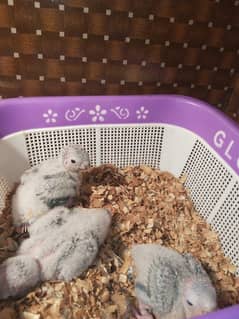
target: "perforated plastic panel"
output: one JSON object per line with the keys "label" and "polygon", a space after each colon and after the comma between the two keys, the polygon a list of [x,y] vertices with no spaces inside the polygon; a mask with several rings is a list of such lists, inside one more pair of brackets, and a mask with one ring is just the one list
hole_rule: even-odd
{"label": "perforated plastic panel", "polygon": [[181,175],[186,174],[187,178],[185,185],[190,189],[192,199],[196,208],[200,213],[203,216],[207,219],[232,179],[232,175],[223,165],[203,143],[197,140],[185,165]]}
{"label": "perforated plastic panel", "polygon": [[2,178],[0,178],[0,210],[2,210],[5,206],[6,195],[8,194],[9,190],[8,184],[6,180]]}
{"label": "perforated plastic panel", "polygon": [[163,139],[164,128],[157,126],[138,126],[136,127],[114,127],[102,128],[100,132],[101,150],[101,163],[111,163],[121,167],[129,165],[136,165],[143,164],[160,168],[160,157]]}
{"label": "perforated plastic panel", "polygon": [[93,128],[73,128],[69,129],[63,129],[45,130],[27,133],[25,137],[28,156],[30,165],[32,166],[37,164],[44,160],[52,157],[56,157],[63,146],[70,144],[79,144],[83,146],[88,152],[91,160],[91,165],[96,165],[96,130]]}
{"label": "perforated plastic panel", "polygon": [[[239,236],[238,232],[239,218],[239,183],[236,182],[230,192],[228,196],[219,209],[214,217],[211,222],[212,227],[219,233],[220,239],[224,250],[231,259],[236,266],[239,267],[239,254],[238,256],[239,248]],[[237,274],[239,275],[239,270]]]}

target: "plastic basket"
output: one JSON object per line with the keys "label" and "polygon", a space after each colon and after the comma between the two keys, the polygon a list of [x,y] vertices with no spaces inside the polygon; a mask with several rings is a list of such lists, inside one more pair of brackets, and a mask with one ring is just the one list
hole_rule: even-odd
{"label": "plastic basket", "polygon": [[[57,154],[62,147],[70,143],[80,143],[89,151],[92,166],[104,163],[112,163],[120,166],[144,164],[172,172],[175,176],[187,175],[186,185],[190,190],[194,204],[199,213],[206,219],[219,234],[222,245],[226,255],[230,257],[237,267],[239,275],[239,168],[239,130],[237,126],[220,112],[208,105],[198,100],[186,97],[170,95],[155,95],[151,96],[108,96],[23,98],[3,100],[0,104],[0,207],[3,207],[6,194],[25,169]],[[239,308],[232,307],[219,313],[221,318],[234,319],[239,318]],[[219,318],[212,315],[207,315],[203,318]]]}

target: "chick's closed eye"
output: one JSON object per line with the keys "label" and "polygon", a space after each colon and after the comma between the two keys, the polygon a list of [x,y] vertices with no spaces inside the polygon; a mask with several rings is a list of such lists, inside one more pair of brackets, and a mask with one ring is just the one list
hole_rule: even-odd
{"label": "chick's closed eye", "polygon": [[193,306],[193,304],[188,300],[187,299],[187,304],[191,306]]}

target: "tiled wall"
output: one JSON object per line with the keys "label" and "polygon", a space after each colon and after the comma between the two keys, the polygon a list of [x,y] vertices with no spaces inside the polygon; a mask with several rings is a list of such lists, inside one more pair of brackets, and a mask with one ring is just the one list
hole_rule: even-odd
{"label": "tiled wall", "polygon": [[49,95],[82,95],[177,93],[197,97],[220,108],[239,122],[239,1],[231,0],[70,0],[63,1],[51,0],[34,1],[25,0],[0,0],[0,94],[3,98],[18,96]]}

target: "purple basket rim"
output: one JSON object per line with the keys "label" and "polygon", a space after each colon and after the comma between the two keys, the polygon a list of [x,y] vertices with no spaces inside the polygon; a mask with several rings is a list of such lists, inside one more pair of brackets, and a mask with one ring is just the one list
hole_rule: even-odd
{"label": "purple basket rim", "polygon": [[237,305],[228,306],[224,308],[218,309],[218,310],[201,316],[193,317],[193,319],[238,319],[239,317],[239,304],[235,304]]}
{"label": "purple basket rim", "polygon": [[119,98],[123,100],[126,100],[138,98],[154,98],[174,100],[174,102],[179,101],[184,101],[189,102],[194,105],[194,107],[204,108],[207,112],[217,116],[220,120],[225,122],[226,124],[239,133],[239,126],[237,122],[230,118],[227,114],[206,102],[196,98],[184,95],[176,94],[149,94],[139,95],[88,95],[56,96],[45,96],[23,97],[8,98],[0,100],[0,108],[3,107],[10,102],[14,102],[15,106],[16,104],[20,105],[24,102],[30,101],[28,103],[35,102],[39,102],[39,100],[63,100],[61,99],[68,100],[76,100],[74,99],[88,100],[94,98],[104,99]]}
{"label": "purple basket rim", "polygon": [[[195,98],[182,95],[170,94],[152,94],[148,95],[99,95],[67,96],[21,97],[5,99],[0,102],[0,138],[16,132],[29,130],[68,126],[85,125],[95,127],[100,124],[109,125],[126,124],[168,124],[184,128],[195,133],[210,145],[228,164],[239,176],[239,128],[238,124],[221,111],[206,102],[200,100]],[[73,116],[77,111],[77,117]]]}

